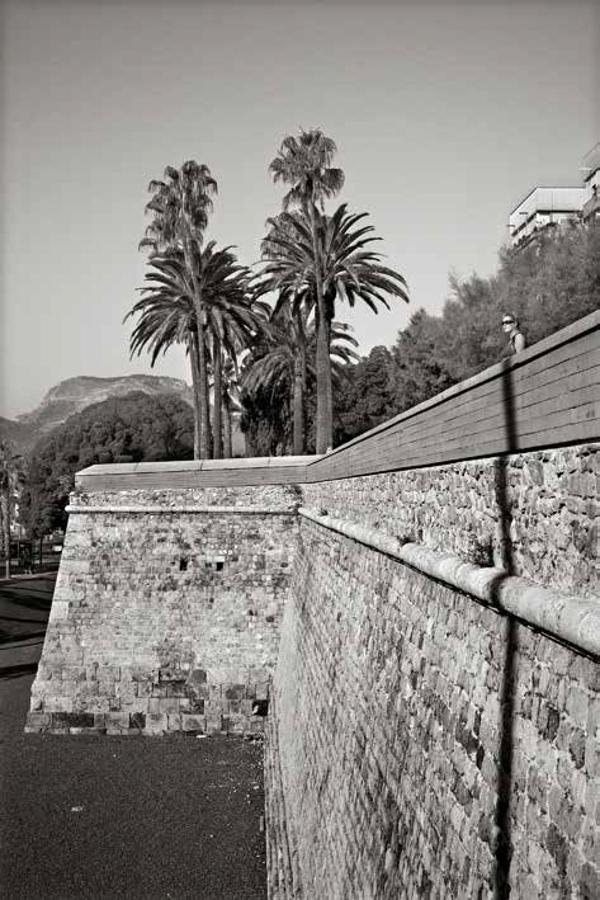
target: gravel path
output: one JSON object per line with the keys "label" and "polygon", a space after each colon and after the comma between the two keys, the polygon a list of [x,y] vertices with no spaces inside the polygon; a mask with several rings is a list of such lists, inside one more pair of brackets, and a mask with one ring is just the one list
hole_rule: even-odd
{"label": "gravel path", "polygon": [[179,735],[164,737],[25,735],[23,729],[30,689],[41,650],[54,579],[39,577],[0,584],[0,894],[12,900],[66,898],[120,898],[222,900],[253,900],[266,897],[265,849],[261,823],[263,812],[262,745],[231,737],[198,738]]}

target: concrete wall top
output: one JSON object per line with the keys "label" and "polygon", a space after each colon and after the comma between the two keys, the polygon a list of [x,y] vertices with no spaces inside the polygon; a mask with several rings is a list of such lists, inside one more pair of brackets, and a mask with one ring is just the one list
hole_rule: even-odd
{"label": "concrete wall top", "polygon": [[119,464],[94,465],[80,471],[76,476],[76,489],[86,492],[121,490],[153,489],[160,490],[168,489],[272,485],[305,482],[307,465],[320,457],[314,456],[288,456],[284,457],[264,457],[218,460],[188,460],[165,462],[150,462]]}
{"label": "concrete wall top", "polygon": [[600,310],[585,317],[509,359],[495,365],[361,435],[324,456],[263,457],[247,459],[177,461],[92,466],[76,474],[76,486],[82,491],[187,488],[317,482],[383,472],[446,464],[458,461],[600,440]]}
{"label": "concrete wall top", "polygon": [[518,354],[493,366],[370,430],[308,465],[307,482],[316,482],[389,471],[445,464],[460,461],[571,444],[594,442],[600,438],[600,310],[585,317]]}

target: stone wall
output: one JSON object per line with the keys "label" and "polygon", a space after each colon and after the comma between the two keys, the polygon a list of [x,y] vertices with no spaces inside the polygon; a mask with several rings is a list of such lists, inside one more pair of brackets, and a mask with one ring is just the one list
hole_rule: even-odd
{"label": "stone wall", "polygon": [[[299,872],[295,896],[369,900],[404,897],[473,898],[502,897],[541,898],[594,898],[600,896],[600,671],[597,661],[387,555],[303,517],[273,692],[290,852]],[[308,489],[308,495],[337,501],[348,516],[368,515],[389,522],[392,509],[365,499],[366,478]],[[406,473],[407,484],[427,486],[428,473]],[[476,510],[464,508],[458,525],[477,522]],[[422,527],[436,533],[432,509]]]}
{"label": "stone wall", "polygon": [[33,686],[27,730],[164,733],[169,730],[238,732],[261,729],[268,699],[268,687],[277,656],[279,630],[296,536],[297,491],[292,486],[249,487],[78,493],[72,496],[68,528],[41,663]]}
{"label": "stone wall", "polygon": [[[420,542],[433,549],[453,552],[465,559],[484,565],[503,564],[501,518],[503,514],[509,519],[514,571],[541,584],[573,590],[580,594],[600,595],[600,443],[512,455],[505,459],[491,458],[303,485],[304,503],[311,508],[327,510],[330,515],[345,517],[376,527],[403,540]],[[500,479],[506,482],[506,492],[501,488]]]}

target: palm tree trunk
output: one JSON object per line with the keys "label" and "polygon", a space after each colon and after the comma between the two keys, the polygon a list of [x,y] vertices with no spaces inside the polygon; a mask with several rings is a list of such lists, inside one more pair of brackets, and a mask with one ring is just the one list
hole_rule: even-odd
{"label": "palm tree trunk", "polygon": [[293,454],[298,455],[305,453],[305,400],[306,378],[306,342],[301,312],[296,318],[296,325],[295,329],[296,345],[294,355],[293,409]]}
{"label": "palm tree trunk", "polygon": [[191,367],[193,394],[194,426],[194,459],[200,459],[201,435],[200,425],[201,421],[199,374],[198,349],[198,343],[197,332],[191,331],[189,341],[189,351]]}
{"label": "palm tree trunk", "polygon": [[232,425],[231,410],[228,397],[226,393],[223,394],[223,409],[224,453],[224,458],[228,459],[232,458]]}
{"label": "palm tree trunk", "polygon": [[183,240],[184,258],[192,283],[197,326],[198,356],[198,376],[200,415],[200,458],[211,458],[209,408],[209,394],[207,364],[205,340],[205,325],[201,291],[197,276],[190,238],[188,234]]}
{"label": "palm tree trunk", "polygon": [[330,353],[328,331],[328,318],[326,314],[323,290],[321,264],[317,235],[316,207],[312,199],[309,203],[309,211],[313,244],[313,253],[315,264],[316,320],[317,332],[316,365],[317,400],[316,421],[316,453],[325,453],[332,448],[333,439],[332,408],[332,387]]}
{"label": "palm tree trunk", "polygon": [[213,436],[214,458],[219,459],[223,458],[222,414],[222,396],[223,392],[222,375],[222,358],[220,341],[216,333],[213,337],[213,365],[214,385],[213,408]]}
{"label": "palm tree trunk", "polygon": [[[209,459],[212,458],[212,453],[210,427],[209,398],[209,386],[204,326],[203,323],[198,330],[198,357],[199,379],[200,425],[200,454],[201,458]],[[203,312],[201,303],[197,305],[196,314],[202,316]]]}

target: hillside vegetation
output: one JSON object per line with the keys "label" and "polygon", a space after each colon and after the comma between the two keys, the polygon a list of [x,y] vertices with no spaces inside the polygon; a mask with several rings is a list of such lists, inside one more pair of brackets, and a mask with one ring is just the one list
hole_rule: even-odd
{"label": "hillside vegetation", "polygon": [[43,534],[66,525],[65,509],[76,472],[92,464],[184,459],[191,458],[193,453],[193,412],[186,402],[170,394],[151,396],[142,392],[135,392],[124,397],[114,398],[89,406],[39,441],[31,452],[25,485],[21,499],[20,521],[32,535]]}

